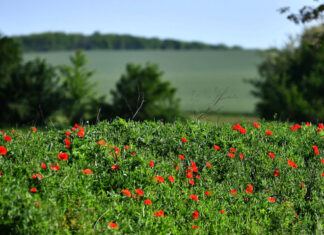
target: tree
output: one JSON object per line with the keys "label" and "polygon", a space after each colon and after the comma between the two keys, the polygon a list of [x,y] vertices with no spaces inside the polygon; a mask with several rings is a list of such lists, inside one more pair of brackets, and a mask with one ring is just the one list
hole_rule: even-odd
{"label": "tree", "polygon": [[60,73],[63,84],[63,90],[65,99],[64,104],[63,111],[64,109],[64,115],[68,118],[71,123],[79,122],[81,120],[88,120],[93,119],[95,115],[96,117],[98,106],[100,103],[104,102],[105,97],[97,97],[95,88],[96,84],[91,82],[91,78],[95,71],[89,71],[86,66],[87,62],[86,56],[82,51],[78,50],[75,55],[70,57],[70,60],[73,66],[64,65],[60,67]]}
{"label": "tree", "polygon": [[11,94],[7,88],[10,81],[11,75],[13,71],[15,71],[21,62],[21,52],[17,43],[13,39],[6,37],[2,37],[0,34],[0,98],[1,102],[0,115],[0,122],[5,123],[9,119],[8,114],[9,110],[8,103],[8,99],[10,99]]}
{"label": "tree", "polygon": [[8,96],[8,100],[7,104],[10,109],[6,115],[9,119],[6,123],[17,124],[24,124],[42,121],[45,122],[53,114],[60,109],[60,105],[62,101],[61,85],[55,69],[52,65],[47,64],[45,60],[36,59],[20,65],[12,73],[10,79],[10,83],[7,84],[6,89]]}
{"label": "tree", "polygon": [[319,43],[317,47],[313,46],[312,41],[316,36],[319,31],[324,32],[323,25],[306,30],[300,40],[298,48],[294,45],[289,45],[285,48],[281,50],[273,50],[265,54],[265,61],[258,66],[259,72],[262,79],[251,81],[256,89],[253,94],[261,99],[257,106],[257,112],[263,117],[267,119],[272,119],[276,113],[281,120],[302,121],[313,121],[324,120],[324,47],[323,40]]}
{"label": "tree", "polygon": [[148,64],[144,67],[140,66],[142,65],[127,64],[126,69],[126,74],[122,75],[116,86],[116,90],[111,92],[113,99],[113,108],[116,115],[127,119],[148,120],[152,120],[156,119],[166,121],[173,121],[179,117],[179,104],[180,100],[175,98],[176,89],[172,87],[170,82],[164,82],[160,79],[163,74],[159,69],[157,65]]}

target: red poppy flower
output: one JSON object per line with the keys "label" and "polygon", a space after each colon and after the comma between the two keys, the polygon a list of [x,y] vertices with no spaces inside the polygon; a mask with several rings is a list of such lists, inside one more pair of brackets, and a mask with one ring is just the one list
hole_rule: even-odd
{"label": "red poppy flower", "polygon": [[162,210],[157,211],[159,212],[154,212],[154,215],[157,217],[166,217],[164,215],[164,211]]}
{"label": "red poppy flower", "polygon": [[241,126],[239,123],[233,126],[233,130],[237,130],[242,127]]}
{"label": "red poppy flower", "polygon": [[152,178],[154,179],[152,180],[157,180],[158,182],[163,183],[164,182],[164,178],[161,176],[157,176]]}
{"label": "red poppy flower", "polygon": [[0,175],[2,175],[2,172],[0,170]]}
{"label": "red poppy flower", "polygon": [[56,163],[52,163],[54,164],[50,164],[50,166],[51,170],[58,171],[60,167],[59,165],[56,165]]}
{"label": "red poppy flower", "polygon": [[228,155],[230,158],[234,158],[236,156],[232,153],[228,153]]}
{"label": "red poppy flower", "polygon": [[150,167],[154,167],[154,163],[151,159],[150,162]]}
{"label": "red poppy flower", "polygon": [[59,153],[58,156],[59,159],[62,160],[68,160],[68,154],[66,153]]}
{"label": "red poppy flower", "polygon": [[248,188],[246,189],[246,193],[251,194],[252,194],[253,190],[253,186],[250,184],[248,184]]}
{"label": "red poppy flower", "polygon": [[266,130],[266,135],[271,135],[272,137],[273,133],[273,132],[268,130]]}
{"label": "red poppy flower", "polygon": [[318,130],[317,128],[317,132],[321,132],[323,130],[319,128]]}
{"label": "red poppy flower", "polygon": [[239,128],[239,132],[242,134],[245,134],[246,133],[246,129],[242,128]]}
{"label": "red poppy flower", "polygon": [[30,192],[37,192],[37,189],[36,188],[32,188],[31,187]]}
{"label": "red poppy flower", "polygon": [[37,179],[35,178],[42,179],[43,177],[43,176],[39,174],[35,174],[31,176],[33,177],[31,178]]}
{"label": "red poppy flower", "polygon": [[307,122],[306,124],[309,128],[311,126],[310,122]]}
{"label": "red poppy flower", "polygon": [[191,162],[191,166],[192,164],[191,168],[192,172],[196,172],[197,174],[198,170],[195,163],[193,162]]}
{"label": "red poppy flower", "polygon": [[46,164],[42,162],[41,167],[44,169],[46,169]]}
{"label": "red poppy flower", "polygon": [[295,124],[295,129],[297,129],[297,130],[302,128],[301,125],[297,124]]}
{"label": "red poppy flower", "polygon": [[210,193],[211,194],[213,193],[210,191],[207,191],[204,193],[207,197]]}
{"label": "red poppy flower", "polygon": [[179,165],[177,163],[176,166],[175,170],[178,171],[179,169]]}
{"label": "red poppy flower", "polygon": [[242,159],[244,158],[242,153],[239,154],[241,160]]}
{"label": "red poppy flower", "polygon": [[195,184],[193,180],[189,180],[189,182],[188,180],[189,184],[194,185]]}
{"label": "red poppy flower", "polygon": [[68,145],[72,144],[71,143],[71,142],[67,137],[65,140],[65,144]]}
{"label": "red poppy flower", "polygon": [[169,175],[169,181],[172,183],[176,182],[174,181],[174,177],[171,175]]}
{"label": "red poppy flower", "polygon": [[37,132],[37,129],[35,127],[31,127],[32,131]]}
{"label": "red poppy flower", "polygon": [[126,196],[131,197],[132,196],[131,192],[127,189],[123,189],[125,190],[122,190],[122,194],[123,192]]}
{"label": "red poppy flower", "polygon": [[216,150],[220,150],[220,147],[218,145],[214,145],[214,149]]}
{"label": "red poppy flower", "polygon": [[84,136],[84,132],[79,131],[77,134],[78,136],[82,138]]}
{"label": "red poppy flower", "polygon": [[180,160],[184,160],[184,156],[183,155],[179,155]]}
{"label": "red poppy flower", "polygon": [[323,165],[324,163],[324,159],[322,159],[320,160]]}
{"label": "red poppy flower", "polygon": [[236,149],[231,147],[230,150],[231,152],[235,153],[236,151]]}
{"label": "red poppy flower", "polygon": [[279,170],[275,170],[274,172],[274,176],[278,176],[279,174]]}
{"label": "red poppy flower", "polygon": [[323,173],[320,175],[324,177],[324,173]]}
{"label": "red poppy flower", "polygon": [[134,151],[133,153],[130,154],[133,156],[135,156],[136,155]]}
{"label": "red poppy flower", "polygon": [[7,135],[5,137],[5,141],[9,142],[12,141],[11,137]]}
{"label": "red poppy flower", "polygon": [[192,200],[197,201],[198,200],[198,196],[196,195],[189,195],[189,196]]}
{"label": "red poppy flower", "polygon": [[318,126],[320,129],[324,129],[324,127],[323,123],[319,123]]}
{"label": "red poppy flower", "polygon": [[269,197],[268,200],[269,198],[269,202],[275,202],[275,198],[273,197]]}
{"label": "red poppy flower", "polygon": [[184,142],[188,142],[188,140],[184,137],[183,137],[180,139]]}
{"label": "red poppy flower", "polygon": [[260,125],[258,123],[254,122],[254,127],[256,128],[260,128]]}
{"label": "red poppy flower", "polygon": [[294,168],[297,168],[297,166],[294,162],[289,159],[288,160],[289,167],[290,166]]}
{"label": "red poppy flower", "polygon": [[152,203],[150,199],[146,199],[145,201],[144,199],[144,203],[147,205],[152,205]]}
{"label": "red poppy flower", "polygon": [[144,194],[142,190],[140,189],[135,189],[135,191],[139,194],[137,195],[144,196]]}
{"label": "red poppy flower", "polygon": [[109,222],[109,226],[114,229],[118,229],[118,225],[115,223]]}
{"label": "red poppy flower", "polygon": [[115,171],[119,170],[119,165],[114,164],[112,167],[112,170],[114,171],[117,170]]}
{"label": "red poppy flower", "polygon": [[100,140],[95,144],[105,146],[106,144],[107,143],[103,140]]}
{"label": "red poppy flower", "polygon": [[71,130],[72,132],[76,132],[76,128],[72,127]]}
{"label": "red poppy flower", "polygon": [[66,131],[65,133],[68,138],[71,134],[69,131]]}
{"label": "red poppy flower", "polygon": [[290,126],[290,130],[295,131],[295,127],[294,126]]}
{"label": "red poppy flower", "polygon": [[212,166],[208,161],[206,164],[207,167],[212,167]]}
{"label": "red poppy flower", "polygon": [[301,183],[301,187],[304,188],[304,185],[302,181]]}
{"label": "red poppy flower", "polygon": [[274,159],[275,157],[274,153],[268,153],[268,156],[270,156],[270,158]]}
{"label": "red poppy flower", "polygon": [[193,178],[193,173],[188,172],[186,175],[187,175],[187,178]]}
{"label": "red poppy flower", "polygon": [[224,210],[220,210],[220,211],[222,214],[226,214],[226,213]]}
{"label": "red poppy flower", "polygon": [[92,172],[90,169],[86,169],[81,171],[85,174],[93,174],[93,170]]}
{"label": "red poppy flower", "polygon": [[318,155],[319,153],[318,147],[315,145],[313,145],[312,148],[313,149],[315,154]]}
{"label": "red poppy flower", "polygon": [[237,194],[237,192],[234,188],[232,191],[231,189],[231,193],[232,195]]}
{"label": "red poppy flower", "polygon": [[5,136],[6,135],[4,131],[2,130],[0,130],[1,133],[3,133],[1,134]]}
{"label": "red poppy flower", "polygon": [[7,154],[7,150],[4,146],[0,146],[0,154],[2,155],[6,155]]}
{"label": "red poppy flower", "polygon": [[199,215],[199,212],[197,210],[193,212],[192,217],[194,219],[198,219]]}
{"label": "red poppy flower", "polygon": [[195,229],[198,227],[195,225],[193,225],[192,228]]}

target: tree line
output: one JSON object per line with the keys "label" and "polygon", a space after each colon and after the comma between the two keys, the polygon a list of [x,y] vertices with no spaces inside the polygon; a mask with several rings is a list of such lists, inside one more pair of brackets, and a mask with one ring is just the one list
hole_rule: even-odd
{"label": "tree line", "polygon": [[81,34],[68,34],[61,32],[50,32],[46,33],[34,34],[19,36],[14,36],[13,38],[21,47],[24,52],[35,51],[48,51],[71,50],[111,49],[116,50],[137,50],[141,49],[164,50],[188,50],[192,49],[229,50],[242,50],[241,46],[236,46],[230,47],[223,44],[211,45],[199,42],[186,42],[177,40],[169,39],[162,40],[157,38],[150,38],[138,37],[130,35],[106,34],[101,34],[96,32],[88,36]]}

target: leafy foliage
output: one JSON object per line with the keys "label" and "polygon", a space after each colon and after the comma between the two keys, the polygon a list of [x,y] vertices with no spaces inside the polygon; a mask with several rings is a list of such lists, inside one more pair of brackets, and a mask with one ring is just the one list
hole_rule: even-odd
{"label": "leafy foliage", "polygon": [[[310,6],[304,6],[300,9],[298,13],[290,13],[287,17],[287,18],[297,24],[302,23],[307,23],[321,18],[324,11],[324,4],[322,3],[321,3],[314,7]],[[282,13],[282,14],[290,12],[290,7],[283,7],[278,10]],[[317,0],[313,0],[317,2],[319,1]]]}
{"label": "leafy foliage", "polygon": [[[289,123],[262,122],[254,126],[248,123],[241,123],[239,131],[234,129],[228,124],[218,127],[195,122],[164,124],[160,122],[130,122],[120,119],[111,123],[103,122],[93,126],[74,126],[72,130],[28,131],[7,131],[6,135],[11,137],[12,141],[5,141],[6,137],[0,133],[0,146],[6,147],[7,153],[0,149],[0,231],[16,233],[112,233],[133,234],[137,233],[158,234],[180,234],[184,231],[191,231],[195,225],[197,233],[244,233],[248,234],[289,233],[323,233],[324,218],[323,207],[323,132],[317,132],[318,127],[303,125],[292,131]],[[67,158],[60,158],[61,153],[66,153]],[[139,188],[144,193],[144,197],[139,196]],[[272,135],[266,135],[266,130],[271,130]],[[66,139],[70,140],[70,146],[66,146]],[[188,180],[194,180],[194,185],[190,184]],[[274,153],[274,157],[270,157],[269,152]],[[174,178],[174,184],[170,179],[170,175]],[[144,203],[148,199],[152,205]],[[229,157],[228,153],[233,153],[233,157]],[[178,157],[181,153],[183,160]]]}
{"label": "leafy foliage", "polygon": [[128,119],[133,119],[136,117],[137,120],[155,120],[153,119],[168,121],[173,121],[179,117],[179,104],[180,100],[175,98],[176,89],[172,87],[170,82],[163,82],[161,79],[162,73],[156,65],[147,64],[144,68],[140,65],[128,64],[126,67],[126,74],[123,74],[116,86],[116,90],[112,91],[113,101],[113,105],[116,115]]}
{"label": "leafy foliage", "polygon": [[60,75],[63,83],[64,101],[63,112],[68,118],[71,123],[79,122],[81,120],[88,120],[93,118],[97,114],[98,104],[104,100],[104,97],[97,97],[95,89],[95,83],[91,82],[91,78],[95,71],[88,71],[87,66],[86,68],[87,60],[85,55],[82,51],[78,50],[75,55],[70,57],[70,60],[72,64],[71,66],[67,65],[60,66]]}
{"label": "leafy foliage", "polygon": [[257,106],[257,112],[263,117],[267,119],[272,119],[276,113],[281,120],[288,120],[303,121],[310,120],[315,121],[324,119],[324,82],[323,78],[324,74],[324,39],[318,44],[314,45],[313,40],[319,29],[323,29],[322,27],[309,29],[305,31],[299,46],[289,45],[285,48],[281,50],[273,50],[266,53],[264,62],[259,65],[259,73],[262,79],[253,81],[252,82],[256,89],[253,94],[261,99]]}

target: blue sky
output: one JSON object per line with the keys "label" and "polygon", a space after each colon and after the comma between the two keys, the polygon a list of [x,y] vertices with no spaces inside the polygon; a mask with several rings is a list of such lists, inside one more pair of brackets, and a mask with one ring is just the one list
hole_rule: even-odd
{"label": "blue sky", "polygon": [[272,46],[281,47],[286,42],[289,35],[295,35],[301,32],[304,26],[293,24],[277,11],[281,7],[290,5],[295,12],[304,5],[312,5],[317,3],[310,0],[190,0],[67,0],[48,1],[44,0],[0,0],[0,32],[8,36],[51,31],[58,31],[90,34],[96,31],[103,33],[110,33],[129,34],[148,37],[171,38],[189,41],[195,40],[213,44],[222,43],[229,45],[240,45],[247,48],[267,48]]}

